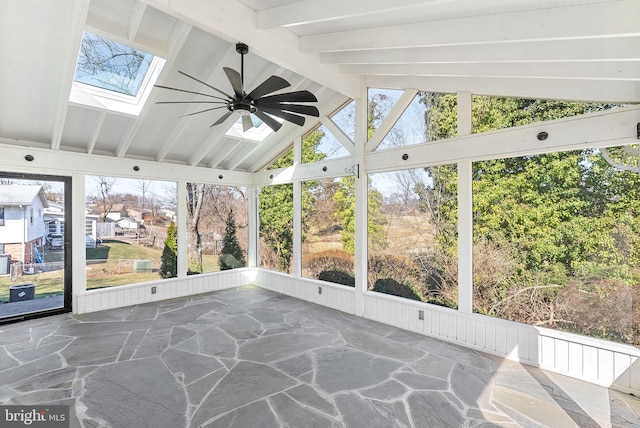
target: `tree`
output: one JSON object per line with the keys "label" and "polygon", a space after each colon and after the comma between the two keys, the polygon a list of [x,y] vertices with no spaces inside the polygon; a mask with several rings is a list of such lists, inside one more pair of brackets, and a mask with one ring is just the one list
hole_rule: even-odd
{"label": "tree", "polygon": [[161,278],[172,278],[177,276],[177,229],[175,223],[172,221],[167,229],[167,235],[165,239],[164,246],[161,257],[160,274]]}
{"label": "tree", "polygon": [[206,184],[187,183],[187,242],[188,240],[187,250],[188,270],[191,272],[202,272],[202,257],[201,238],[198,228],[202,209],[205,202],[205,194]]}
{"label": "tree", "polygon": [[98,184],[98,198],[102,207],[101,220],[106,222],[106,219],[113,206],[114,202],[111,196],[111,193],[116,180],[117,179],[113,178],[102,176],[92,177]]}
{"label": "tree", "polygon": [[244,258],[244,255],[237,238],[235,217],[232,210],[230,210],[226,223],[225,234],[223,240],[223,246],[219,260],[219,264],[220,270],[226,270],[238,268],[246,266],[246,262]]}
{"label": "tree", "polygon": [[[259,201],[260,223],[260,234],[266,245],[275,254],[277,269],[289,273],[293,248],[293,186],[289,184],[281,185],[267,186],[261,189]],[[324,135],[321,131],[316,130],[306,136],[303,146],[302,157],[303,163],[315,162],[324,158],[324,154],[317,150],[321,139]],[[282,168],[293,164],[293,148],[276,160],[272,165],[272,169]],[[308,191],[303,193],[303,212],[307,212],[309,207],[313,200]]]}

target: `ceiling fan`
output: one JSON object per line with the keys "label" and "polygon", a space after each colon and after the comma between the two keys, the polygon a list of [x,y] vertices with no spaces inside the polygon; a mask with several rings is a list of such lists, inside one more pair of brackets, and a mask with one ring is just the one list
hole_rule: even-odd
{"label": "ceiling fan", "polygon": [[283,125],[272,116],[280,118],[300,126],[304,125],[305,121],[304,115],[319,117],[319,112],[316,107],[297,103],[317,102],[317,98],[310,92],[305,90],[268,95],[290,86],[286,80],[275,75],[270,77],[247,94],[244,89],[244,56],[249,50],[247,45],[239,42],[236,46],[236,50],[241,56],[241,73],[227,67],[222,67],[233,89],[233,96],[182,71],[179,73],[208,87],[225,97],[159,85],[154,86],[161,88],[209,97],[216,101],[160,101],[155,104],[220,104],[222,105],[179,116],[184,117],[219,109],[225,109],[229,110],[210,127],[221,124],[234,113],[242,116],[243,133],[255,126],[250,115],[255,115],[275,132]]}

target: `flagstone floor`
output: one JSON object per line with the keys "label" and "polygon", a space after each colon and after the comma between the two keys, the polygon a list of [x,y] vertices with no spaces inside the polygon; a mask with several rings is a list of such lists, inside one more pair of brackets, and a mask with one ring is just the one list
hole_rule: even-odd
{"label": "flagstone floor", "polygon": [[616,427],[640,426],[640,400],[635,397],[495,357],[250,286],[212,293],[77,316],[62,315],[0,326],[0,405],[65,404],[70,406],[71,427],[156,428],[207,427],[241,428],[298,427]]}

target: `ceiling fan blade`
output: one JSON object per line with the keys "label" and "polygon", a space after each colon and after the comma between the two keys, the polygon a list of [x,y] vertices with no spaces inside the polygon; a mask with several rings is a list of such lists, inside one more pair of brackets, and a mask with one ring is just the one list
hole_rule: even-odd
{"label": "ceiling fan blade", "polygon": [[280,103],[260,103],[257,107],[263,110],[268,109],[266,108],[281,110],[312,116],[319,117],[319,113],[318,109],[314,106],[294,104]]}
{"label": "ceiling fan blade", "polygon": [[243,132],[247,132],[249,130],[254,127],[254,125],[251,119],[250,115],[244,115],[243,117],[242,115]]}
{"label": "ceiling fan blade", "polygon": [[218,125],[226,121],[228,117],[232,115],[233,113],[230,111],[229,111],[226,113],[221,117],[214,123],[209,127],[212,127]]}
{"label": "ceiling fan blade", "polygon": [[229,80],[237,98],[243,98],[243,94],[242,77],[237,71],[227,67],[222,67]]}
{"label": "ceiling fan blade", "polygon": [[227,104],[227,102],[225,101],[159,101],[154,104]]}
{"label": "ceiling fan blade", "polygon": [[210,85],[205,82],[190,75],[184,72],[180,71],[178,71],[179,73],[196,81],[212,89],[225,96],[229,98],[233,98],[232,97],[219,89]]}
{"label": "ceiling fan blade", "polygon": [[257,111],[253,113],[272,129],[275,133],[276,132],[281,128],[282,124],[277,121],[265,113],[264,113],[260,111]]}
{"label": "ceiling fan blade", "polygon": [[317,102],[317,98],[310,92],[306,90],[297,91],[267,96],[255,100],[258,104],[261,102],[273,103],[284,102]]}
{"label": "ceiling fan blade", "polygon": [[289,82],[282,78],[274,75],[270,77],[248,94],[248,97],[254,100],[263,96],[279,90],[290,86]]}
{"label": "ceiling fan blade", "polygon": [[264,112],[283,119],[293,123],[300,126],[303,126],[305,122],[305,118],[303,116],[299,116],[288,112],[276,109],[268,108],[260,108]]}
{"label": "ceiling fan blade", "polygon": [[155,87],[172,90],[187,93],[205,96],[225,101],[225,102],[229,100],[217,96],[203,93],[186,90],[170,87],[159,85],[154,85],[154,87]]}
{"label": "ceiling fan blade", "polygon": [[185,114],[178,117],[183,117],[190,116],[201,113],[219,109],[224,108],[226,108],[226,106],[218,106],[220,107],[215,107],[199,111],[193,113]]}

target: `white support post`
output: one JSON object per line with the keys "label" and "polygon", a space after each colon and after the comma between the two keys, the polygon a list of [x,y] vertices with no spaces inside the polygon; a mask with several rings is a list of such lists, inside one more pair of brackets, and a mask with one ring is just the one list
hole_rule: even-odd
{"label": "white support post", "polygon": [[72,223],[77,226],[72,228],[72,243],[73,247],[72,256],[72,294],[73,310],[75,314],[77,309],[77,296],[86,293],[86,240],[85,236],[86,232],[85,228],[86,190],[84,174],[72,174]]}
{"label": "white support post", "polygon": [[367,204],[368,198],[368,183],[365,165],[365,149],[368,137],[367,111],[368,97],[368,91],[363,79],[359,98],[356,98],[355,139],[354,174],[356,174],[355,183],[355,246],[355,316],[364,316],[364,293],[367,289],[367,273],[368,265],[367,261],[368,255],[367,251],[368,235],[368,208]]}
{"label": "white support post", "polygon": [[[458,192],[457,196],[458,206],[458,310],[465,313],[473,313],[473,222],[472,189],[472,161],[466,160],[457,163],[458,175]],[[458,136],[467,135],[472,133],[471,92],[462,92],[457,95],[458,115]]]}
{"label": "white support post", "polygon": [[[302,182],[296,179],[293,183],[293,268],[293,275],[299,278],[302,274]],[[297,137],[294,141],[293,149],[294,151],[294,166],[301,165],[302,163],[302,137]]]}
{"label": "white support post", "polygon": [[259,232],[258,201],[259,189],[255,186],[249,186],[248,191],[248,267],[259,267]]}
{"label": "white support post", "polygon": [[176,183],[177,187],[177,218],[176,222],[177,232],[177,275],[179,278],[187,276],[187,182],[181,180]]}

